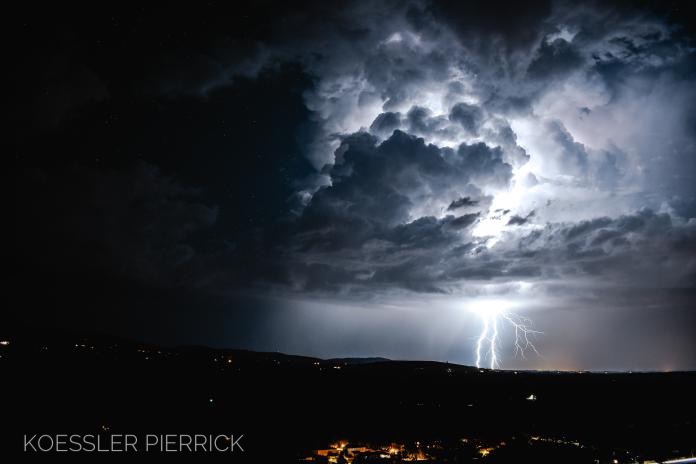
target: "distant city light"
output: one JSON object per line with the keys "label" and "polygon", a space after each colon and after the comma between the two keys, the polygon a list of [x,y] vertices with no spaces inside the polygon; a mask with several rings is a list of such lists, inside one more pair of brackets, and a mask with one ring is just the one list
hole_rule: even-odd
{"label": "distant city light", "polygon": [[10,341],[8,340],[1,340],[0,343],[0,345],[4,346],[8,346],[10,343]]}

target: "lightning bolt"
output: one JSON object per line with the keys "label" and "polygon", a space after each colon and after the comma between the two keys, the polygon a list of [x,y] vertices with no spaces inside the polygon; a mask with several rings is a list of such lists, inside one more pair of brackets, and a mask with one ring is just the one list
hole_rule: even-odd
{"label": "lightning bolt", "polygon": [[499,321],[504,321],[510,324],[514,330],[514,356],[526,359],[525,352],[532,351],[538,355],[540,355],[533,342],[536,336],[543,332],[532,329],[532,320],[511,312],[507,312],[496,309],[479,311],[478,313],[482,319],[483,324],[481,332],[477,340],[475,353],[476,357],[476,367],[480,368],[483,360],[487,356],[490,361],[489,365],[492,370],[500,367],[498,349],[499,327]]}
{"label": "lightning bolt", "polygon": [[514,313],[503,313],[500,315],[514,327],[515,339],[514,348],[515,346],[515,357],[519,356],[523,359],[525,359],[525,353],[527,350],[531,350],[535,352],[538,357],[540,354],[534,345],[532,341],[537,335],[542,334],[542,332],[531,329],[532,322],[529,318],[518,315]]}
{"label": "lightning bolt", "polygon": [[487,339],[489,320],[489,318],[485,317],[483,319],[483,329],[479,337],[477,342],[476,353],[476,366],[480,368],[481,360],[481,351],[483,342]]}

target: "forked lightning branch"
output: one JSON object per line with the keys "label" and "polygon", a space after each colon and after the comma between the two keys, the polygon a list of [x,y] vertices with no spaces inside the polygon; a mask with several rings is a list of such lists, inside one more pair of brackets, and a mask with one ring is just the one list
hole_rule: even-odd
{"label": "forked lightning branch", "polygon": [[536,337],[542,333],[533,329],[531,319],[506,310],[503,304],[499,302],[491,301],[482,304],[475,309],[475,313],[479,316],[482,322],[481,332],[476,341],[475,354],[475,364],[478,369],[486,364],[492,369],[500,368],[500,337],[503,330],[501,323],[514,331],[514,356],[525,359],[527,352],[531,351],[538,355],[539,353],[533,342]]}

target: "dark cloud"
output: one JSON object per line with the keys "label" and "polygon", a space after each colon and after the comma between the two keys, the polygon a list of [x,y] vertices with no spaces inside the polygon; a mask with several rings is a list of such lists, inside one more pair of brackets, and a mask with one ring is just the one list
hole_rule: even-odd
{"label": "dark cloud", "polygon": [[465,103],[457,103],[452,108],[449,115],[449,119],[460,124],[468,132],[473,135],[477,135],[484,116],[480,108],[474,105],[470,105]]}
{"label": "dark cloud", "polygon": [[[381,143],[368,133],[357,133],[343,139],[339,161],[327,171],[331,178],[331,185],[319,189],[312,197],[297,222],[297,227],[289,243],[292,247],[291,274],[296,275],[305,272],[303,267],[293,267],[292,262],[316,261],[328,266],[338,266],[344,272],[326,272],[324,291],[342,283],[331,280],[329,276],[346,276],[343,286],[357,288],[392,285],[397,287],[427,291],[440,291],[442,258],[437,258],[455,247],[462,253],[461,241],[470,235],[470,230],[482,216],[480,212],[440,218],[427,216],[411,219],[411,211],[417,204],[435,200],[461,190],[467,182],[504,183],[509,181],[510,167],[502,161],[500,148],[491,148],[482,143],[472,146],[463,144],[456,150],[444,150],[434,145],[426,145],[423,139],[396,130],[391,137]],[[449,203],[455,209],[479,204],[478,200],[459,196]],[[308,276],[295,278],[300,282],[316,282]],[[359,265],[352,256],[361,256]]]}
{"label": "dark cloud", "polygon": [[449,216],[439,220],[430,216],[423,217],[409,223],[397,226],[386,235],[387,240],[400,248],[432,248],[457,241],[456,230],[465,228],[473,224],[478,217],[478,213],[475,213],[459,217]]}
{"label": "dark cloud", "polygon": [[451,163],[455,166],[459,167],[469,173],[475,182],[479,182],[485,185],[504,186],[508,184],[512,176],[512,166],[503,161],[503,151],[498,147],[492,148],[481,142],[472,145],[462,144],[458,147],[456,152],[450,155]]}
{"label": "dark cloud", "polygon": [[562,233],[568,241],[573,240],[579,237],[583,237],[587,234],[600,228],[608,226],[611,222],[611,218],[603,217],[591,220],[581,221],[576,225],[563,229]]}
{"label": "dark cloud", "polygon": [[527,71],[530,78],[537,79],[544,79],[569,73],[580,67],[583,62],[583,58],[571,43],[561,38],[550,41],[545,39],[537,50],[536,54],[529,66]]}
{"label": "dark cloud", "polygon": [[385,113],[381,113],[373,122],[370,127],[370,131],[377,134],[384,135],[390,135],[395,130],[400,128],[401,124],[401,117],[400,113],[387,112]]}
{"label": "dark cloud", "polygon": [[471,199],[471,197],[466,196],[452,201],[449,205],[447,209],[448,211],[452,211],[460,208],[478,205],[479,201]]}
{"label": "dark cloud", "polygon": [[[693,257],[693,250],[686,246],[680,254],[672,254],[670,250],[680,248],[695,237],[696,229],[692,221],[685,223],[675,224],[669,214],[655,212],[649,209],[644,209],[634,214],[620,216],[614,219],[602,217],[563,227],[550,227],[532,232],[519,242],[520,247],[513,253],[507,254],[508,258],[542,267],[547,274],[601,276],[623,283],[658,285],[669,282],[673,285],[693,285],[693,266],[689,263]],[[660,272],[659,277],[651,274],[658,268]],[[671,256],[668,260],[665,253]]]}
{"label": "dark cloud", "polygon": [[432,131],[432,127],[429,123],[430,116],[431,112],[426,108],[422,107],[414,106],[408,112],[406,116],[409,124],[409,130],[420,133],[427,133]]}
{"label": "dark cloud", "polygon": [[526,223],[527,219],[523,217],[517,215],[513,215],[509,220],[506,225],[522,225]]}
{"label": "dark cloud", "polygon": [[[480,47],[489,47],[496,43],[500,43],[509,51],[525,48],[536,41],[545,21],[552,12],[551,1],[537,1],[529,2],[523,5],[497,1],[481,3],[477,2],[468,2],[446,1],[429,4],[428,9],[434,14],[436,18],[450,25],[461,37],[464,42],[473,41]],[[487,44],[480,40],[483,36],[493,43]]]}
{"label": "dark cloud", "polygon": [[433,116],[430,110],[426,108],[417,106],[413,106],[406,114],[406,120],[408,123],[408,131],[414,134],[424,136],[443,135],[441,136],[453,135],[454,131],[449,127],[447,118],[443,116]]}
{"label": "dark cloud", "polygon": [[452,219],[450,223],[453,227],[458,228],[465,228],[470,226],[475,223],[475,222],[479,217],[481,213],[469,213]]}
{"label": "dark cloud", "polygon": [[517,226],[527,224],[530,220],[535,214],[535,210],[533,210],[525,216],[514,215],[508,220],[507,225],[515,225]]}
{"label": "dark cloud", "polygon": [[[330,168],[327,173],[331,176],[332,185],[318,189],[298,220],[302,238],[311,248],[334,249],[359,246],[371,238],[383,238],[384,231],[394,227],[404,227],[415,204],[457,190],[470,179],[475,182],[480,179],[504,182],[509,181],[510,167],[502,162],[500,151],[481,144],[471,147],[463,144],[457,152],[448,153],[433,145],[426,145],[423,139],[396,130],[390,138],[381,143],[368,133],[356,133],[342,141],[340,162]],[[460,228],[470,225],[477,215],[473,214],[435,222],[438,228],[445,226]],[[414,222],[409,225],[409,230],[425,223]]]}

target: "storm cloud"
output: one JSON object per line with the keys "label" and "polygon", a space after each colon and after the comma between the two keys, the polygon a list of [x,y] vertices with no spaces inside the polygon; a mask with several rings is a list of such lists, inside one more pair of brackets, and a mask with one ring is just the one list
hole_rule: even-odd
{"label": "storm cloud", "polygon": [[[36,86],[34,126],[58,135],[41,146],[42,158],[34,164],[24,151],[17,156],[25,165],[16,190],[25,201],[18,222],[31,230],[23,247],[37,266],[50,263],[45,269],[97,269],[140,286],[178,289],[231,302],[273,298],[280,309],[308,301],[375,309],[427,304],[474,306],[478,297],[518,303],[534,313],[569,311],[587,327],[616,311],[656,315],[655,308],[679,312],[696,286],[696,55],[691,32],[670,15],[621,3],[532,2],[526,5],[404,0],[391,2],[355,1],[338,5],[312,4],[263,19],[263,26],[245,28],[240,18],[227,37],[212,35],[185,47],[144,49],[138,77],[113,78],[115,65],[63,56],[54,77],[29,79]],[[132,142],[122,142],[126,131],[99,138],[114,147],[108,167],[102,164],[100,152],[91,145],[59,170],[49,156],[52,139],[66,145],[65,153],[89,135],[95,120],[102,127],[132,123]],[[126,115],[113,99],[137,101]],[[43,234],[43,220],[54,232],[56,245]],[[581,366],[607,365],[577,355]],[[696,358],[679,359],[680,366],[696,367]],[[445,356],[441,346],[423,357]],[[660,366],[656,356],[640,366]]]}

